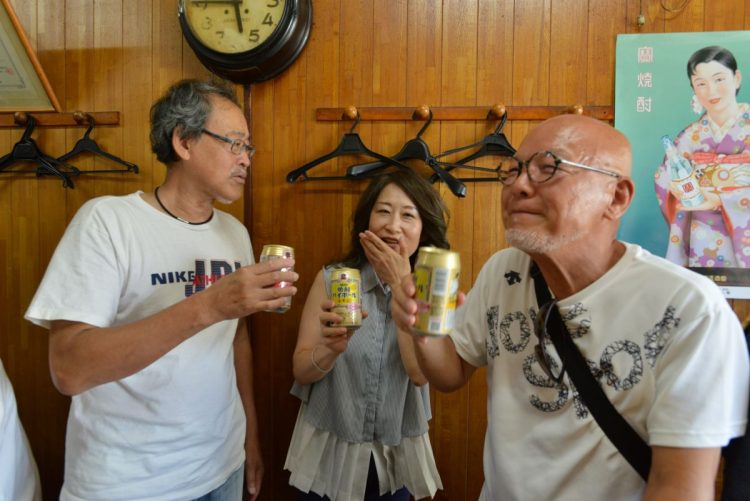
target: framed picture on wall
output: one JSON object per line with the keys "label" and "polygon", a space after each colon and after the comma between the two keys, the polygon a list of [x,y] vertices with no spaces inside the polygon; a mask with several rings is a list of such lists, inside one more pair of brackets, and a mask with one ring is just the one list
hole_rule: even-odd
{"label": "framed picture on wall", "polygon": [[637,188],[633,203],[621,226],[620,238],[637,243],[654,253],[712,279],[729,298],[750,299],[750,83],[750,31],[618,35],[616,57],[615,126],[628,136],[633,147],[633,175]]}
{"label": "framed picture on wall", "polygon": [[0,112],[31,111],[61,111],[59,103],[27,37],[11,5],[9,0],[0,0]]}

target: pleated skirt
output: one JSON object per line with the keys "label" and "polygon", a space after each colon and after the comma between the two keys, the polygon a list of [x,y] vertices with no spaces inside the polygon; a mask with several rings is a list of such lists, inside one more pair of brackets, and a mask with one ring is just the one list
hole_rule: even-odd
{"label": "pleated skirt", "polygon": [[433,496],[438,489],[442,489],[442,484],[434,459],[428,433],[418,437],[404,437],[397,446],[387,446],[377,442],[351,443],[339,439],[335,434],[317,429],[303,419],[306,404],[301,404],[284,467],[291,472],[289,484],[304,492],[314,492],[321,496],[328,496],[331,501],[361,501],[364,497],[370,458],[373,456],[379,479],[380,495],[395,491],[405,486],[416,500]]}

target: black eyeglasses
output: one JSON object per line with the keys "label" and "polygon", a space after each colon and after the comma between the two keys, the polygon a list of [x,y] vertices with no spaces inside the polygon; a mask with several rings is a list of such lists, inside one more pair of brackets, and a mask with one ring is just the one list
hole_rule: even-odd
{"label": "black eyeglasses", "polygon": [[[534,327],[535,334],[539,340],[535,348],[535,354],[538,361],[545,374],[557,384],[561,383],[564,376],[565,370],[564,360],[561,359],[561,365],[559,368],[557,363],[547,352],[545,348],[546,343],[554,346],[547,331],[547,326],[551,313],[556,309],[557,301],[553,299],[541,306],[535,320]],[[549,343],[546,342],[549,338]]]}
{"label": "black eyeglasses", "polygon": [[239,139],[234,139],[214,133],[202,127],[201,131],[206,134],[216,139],[229,144],[231,152],[236,155],[240,155],[243,153],[247,153],[248,157],[252,157],[255,152],[255,147]]}
{"label": "black eyeglasses", "polygon": [[622,175],[610,170],[590,166],[567,160],[561,158],[549,151],[539,151],[531,156],[528,160],[522,161],[514,157],[507,157],[502,160],[498,169],[498,178],[504,185],[508,186],[512,185],[521,174],[524,167],[526,167],[527,174],[530,180],[535,183],[542,183],[547,181],[555,175],[561,164],[564,164],[618,178]]}

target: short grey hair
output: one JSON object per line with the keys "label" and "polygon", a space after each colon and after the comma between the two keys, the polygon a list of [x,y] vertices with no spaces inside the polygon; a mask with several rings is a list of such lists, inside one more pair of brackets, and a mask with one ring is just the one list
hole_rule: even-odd
{"label": "short grey hair", "polygon": [[185,79],[174,84],[152,105],[150,113],[150,121],[151,125],[150,136],[152,150],[156,155],[158,160],[167,165],[178,161],[178,157],[172,146],[172,137],[173,131],[177,130],[181,139],[191,139],[199,136],[211,111],[211,104],[209,99],[211,95],[227,99],[239,106],[238,100],[232,87],[225,82],[217,80],[204,81],[193,79]]}

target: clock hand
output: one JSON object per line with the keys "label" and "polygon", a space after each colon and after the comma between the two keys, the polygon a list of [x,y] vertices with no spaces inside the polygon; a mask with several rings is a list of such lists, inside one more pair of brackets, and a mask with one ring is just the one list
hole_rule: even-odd
{"label": "clock hand", "polygon": [[235,13],[238,26],[238,30],[241,34],[243,31],[243,27],[241,17],[240,9],[240,5],[243,1],[241,0],[234,2],[235,9]]}

